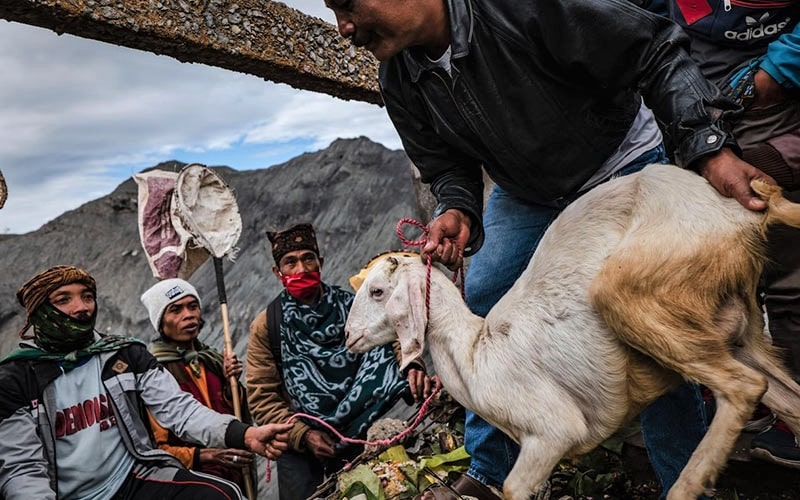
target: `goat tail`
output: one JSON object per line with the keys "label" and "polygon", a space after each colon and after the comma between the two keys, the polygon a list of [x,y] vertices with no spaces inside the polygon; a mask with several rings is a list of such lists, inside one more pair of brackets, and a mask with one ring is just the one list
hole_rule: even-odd
{"label": "goat tail", "polygon": [[783,196],[783,190],[778,186],[773,184],[769,184],[761,180],[756,179],[751,182],[751,188],[758,194],[760,198],[767,202],[768,207],[763,222],[764,228],[776,224],[783,224],[794,227],[800,228],[800,204],[792,202]]}

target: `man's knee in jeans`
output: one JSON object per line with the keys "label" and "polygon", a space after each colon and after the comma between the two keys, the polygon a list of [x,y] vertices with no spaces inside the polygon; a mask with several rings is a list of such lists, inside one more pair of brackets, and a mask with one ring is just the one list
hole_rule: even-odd
{"label": "man's knee in jeans", "polygon": [[465,448],[472,458],[468,474],[483,483],[496,487],[501,488],[504,481],[514,464],[519,453],[519,446],[510,438],[477,415],[468,411],[465,426]]}
{"label": "man's knee in jeans", "polygon": [[643,410],[640,416],[643,436],[651,464],[662,486],[662,499],[675,482],[707,430],[708,417],[698,385],[687,382],[653,402]]}

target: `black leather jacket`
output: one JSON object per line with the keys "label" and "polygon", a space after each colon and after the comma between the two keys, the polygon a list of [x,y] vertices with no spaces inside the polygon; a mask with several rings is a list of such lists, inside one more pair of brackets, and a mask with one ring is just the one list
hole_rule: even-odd
{"label": "black leather jacket", "polygon": [[724,146],[737,147],[725,124],[719,118],[736,107],[720,96],[718,90],[707,82],[687,54],[688,40],[679,27],[624,0],[446,0],[451,27],[452,75],[432,64],[418,48],[408,48],[380,66],[380,84],[386,108],[400,135],[406,152],[439,202],[435,215],[454,207],[470,215],[474,223],[466,255],[476,252],[482,243],[482,164],[492,179],[505,190],[527,202],[562,207],[617,149],[637,114],[643,96],[674,145],[676,161],[683,166]]}

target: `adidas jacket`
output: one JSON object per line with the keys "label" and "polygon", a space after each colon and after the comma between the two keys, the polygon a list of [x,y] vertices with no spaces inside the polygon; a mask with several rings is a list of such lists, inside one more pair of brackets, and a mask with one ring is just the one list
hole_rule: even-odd
{"label": "adidas jacket", "polygon": [[800,0],[669,0],[669,16],[690,33],[693,39],[692,49],[695,60],[700,61],[705,74],[718,83],[726,80],[729,75],[757,57],[764,56],[759,66],[785,88],[800,88],[800,29],[797,24],[800,17]]}

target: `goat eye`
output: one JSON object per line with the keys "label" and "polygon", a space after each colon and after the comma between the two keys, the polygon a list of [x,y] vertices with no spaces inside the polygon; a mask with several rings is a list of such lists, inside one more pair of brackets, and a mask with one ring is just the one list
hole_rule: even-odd
{"label": "goat eye", "polygon": [[378,288],[371,288],[370,291],[370,296],[375,299],[381,298],[383,294],[383,290]]}

